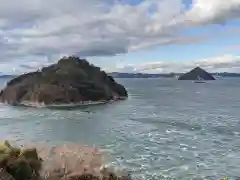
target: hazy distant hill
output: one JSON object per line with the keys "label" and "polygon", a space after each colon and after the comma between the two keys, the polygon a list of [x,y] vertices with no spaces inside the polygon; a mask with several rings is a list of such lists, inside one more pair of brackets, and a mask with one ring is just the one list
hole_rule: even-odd
{"label": "hazy distant hill", "polygon": [[[127,73],[111,72],[113,73],[109,73],[107,74],[115,78],[171,78],[184,74],[182,73],[177,73],[161,74],[155,74],[139,73]],[[240,77],[240,73],[232,73],[224,72],[222,73],[210,73],[214,76],[229,77]]]}
{"label": "hazy distant hill", "polygon": [[13,78],[17,76],[15,75],[10,75],[0,74],[0,78]]}
{"label": "hazy distant hill", "polygon": [[[124,73],[116,72],[112,72],[107,74],[111,76],[114,78],[172,78],[180,75],[183,73],[177,73],[161,74],[157,74],[139,73]],[[228,77],[240,77],[240,73],[232,73],[225,72],[221,73],[210,73],[215,76]],[[13,78],[17,76],[18,75],[9,75],[1,74],[0,72],[0,78]]]}
{"label": "hazy distant hill", "polygon": [[164,74],[155,74],[139,73],[127,73],[111,72],[113,73],[109,73],[107,74],[115,78],[156,78],[167,77],[165,78],[170,77],[174,77],[179,74],[174,73]]}
{"label": "hazy distant hill", "polygon": [[216,76],[229,77],[240,77],[240,73],[234,73],[225,72],[221,73],[212,73],[212,75]]}

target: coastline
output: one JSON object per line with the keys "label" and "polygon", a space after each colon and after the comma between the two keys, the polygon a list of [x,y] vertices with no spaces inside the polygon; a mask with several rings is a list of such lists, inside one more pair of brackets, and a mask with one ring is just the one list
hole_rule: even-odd
{"label": "coastline", "polygon": [[[104,156],[100,149],[96,147],[85,146],[78,144],[72,143],[68,143],[60,145],[40,144],[26,144],[20,147],[10,145],[8,141],[3,141],[5,142],[1,142],[0,149],[1,149],[0,156],[7,153],[8,154],[7,161],[11,162],[11,164],[14,164],[14,171],[9,171],[8,164],[3,165],[2,161],[4,160],[0,159],[0,179],[4,176],[1,173],[9,177],[13,176],[12,180],[21,180],[23,172],[25,177],[28,174],[31,180],[73,180],[77,179],[92,180],[132,180],[131,176],[127,173],[120,170],[114,169],[107,166],[105,161]],[[29,163],[30,167],[33,171],[27,171],[25,166],[23,166],[23,163]],[[18,149],[19,153],[17,156],[12,157],[12,152],[17,152],[16,149]],[[38,164],[37,170],[30,164],[35,160],[34,165]],[[6,178],[2,180],[11,180]],[[20,170],[22,172],[19,174]]]}
{"label": "coastline", "polygon": [[[125,100],[129,97],[115,97],[115,98],[110,100],[94,101],[82,101],[78,103],[74,103],[58,104],[46,104],[42,102],[41,102],[23,101],[18,103],[14,103],[14,106],[23,106],[27,107],[44,108],[71,108],[82,107],[96,105],[100,105],[114,102],[124,100]],[[6,105],[10,105],[9,104],[8,102],[2,102],[2,104]]]}

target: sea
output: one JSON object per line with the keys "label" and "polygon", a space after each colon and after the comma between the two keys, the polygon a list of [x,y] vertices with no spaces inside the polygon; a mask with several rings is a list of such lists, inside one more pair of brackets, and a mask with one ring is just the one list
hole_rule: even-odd
{"label": "sea", "polygon": [[[127,100],[101,105],[96,105],[65,109],[56,109],[25,107],[13,107],[5,105],[0,105],[0,138],[12,140],[19,143],[32,142],[45,142],[55,144],[62,144],[68,142],[100,147],[105,155],[108,165],[117,168],[129,170],[136,179],[151,180],[219,180],[224,177],[235,180],[240,179],[240,78],[225,78],[205,83],[194,83],[190,81],[180,81],[170,78],[158,78],[153,79],[116,79],[116,81],[124,85],[130,95]],[[0,78],[0,86],[4,87],[9,78]]]}

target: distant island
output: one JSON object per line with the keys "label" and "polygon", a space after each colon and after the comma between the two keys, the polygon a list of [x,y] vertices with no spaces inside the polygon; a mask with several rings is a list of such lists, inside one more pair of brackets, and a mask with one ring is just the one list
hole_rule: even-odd
{"label": "distant island", "polygon": [[91,102],[102,102],[114,100],[124,99],[129,95],[123,85],[117,83],[113,78],[99,68],[91,64],[87,60],[72,56],[69,57],[65,57],[59,60],[58,63],[45,67],[38,71],[23,74],[14,78],[8,82],[6,87],[0,92],[0,101],[13,105],[30,104],[42,104],[47,105],[58,104],[56,105],[65,104],[81,104]]}
{"label": "distant island", "polygon": [[198,79],[205,80],[215,80],[215,78],[211,74],[207,72],[203,69],[199,67],[197,67],[188,72],[184,74],[179,76],[178,80],[200,80]]}

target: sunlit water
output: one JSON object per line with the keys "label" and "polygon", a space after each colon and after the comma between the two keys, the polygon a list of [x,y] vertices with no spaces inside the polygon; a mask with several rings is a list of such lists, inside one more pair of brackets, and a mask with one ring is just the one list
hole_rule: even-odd
{"label": "sunlit water", "polygon": [[[7,139],[16,140],[21,143],[26,141],[43,142],[43,141],[55,144],[67,142],[73,142],[92,145],[97,145],[104,150],[108,158],[109,163],[115,166],[132,170],[134,175],[141,176],[147,179],[174,179],[178,180],[199,179],[204,177],[207,179],[219,179],[225,175],[234,179],[240,176],[240,79],[224,79],[204,84],[196,84],[191,82],[179,81],[172,79],[116,79],[126,87],[130,95],[128,100],[105,105],[94,106],[68,110],[58,110],[39,108],[13,107],[2,105],[0,107],[0,135],[1,139]],[[2,87],[7,79],[0,79]]]}

